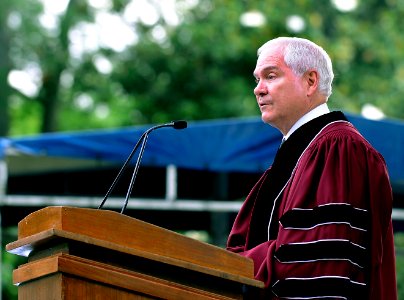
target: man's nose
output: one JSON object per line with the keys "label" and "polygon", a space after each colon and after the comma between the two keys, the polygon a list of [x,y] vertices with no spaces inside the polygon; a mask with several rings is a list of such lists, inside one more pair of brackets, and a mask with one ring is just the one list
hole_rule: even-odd
{"label": "man's nose", "polygon": [[259,81],[253,91],[254,91],[254,93],[257,97],[265,95],[267,92],[267,90],[265,84],[262,83],[262,81]]}

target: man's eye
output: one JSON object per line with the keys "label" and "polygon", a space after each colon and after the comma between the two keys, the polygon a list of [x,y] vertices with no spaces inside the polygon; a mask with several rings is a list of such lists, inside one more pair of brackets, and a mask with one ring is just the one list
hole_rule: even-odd
{"label": "man's eye", "polygon": [[258,79],[260,78],[255,78],[255,83],[258,84],[260,80]]}
{"label": "man's eye", "polygon": [[274,79],[275,77],[276,76],[272,74],[268,74],[266,77],[266,79]]}

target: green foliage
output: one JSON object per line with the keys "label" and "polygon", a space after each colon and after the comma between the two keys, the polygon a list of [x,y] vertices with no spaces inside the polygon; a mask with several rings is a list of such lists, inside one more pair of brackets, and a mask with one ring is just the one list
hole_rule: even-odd
{"label": "green foliage", "polygon": [[15,226],[13,227],[3,228],[2,233],[2,249],[1,253],[2,257],[1,271],[2,285],[2,299],[7,299],[11,300],[13,299],[17,299],[17,294],[18,290],[17,286],[13,285],[13,280],[12,278],[13,270],[23,263],[26,263],[27,259],[24,257],[17,256],[4,251],[6,245],[11,242],[15,241],[17,238],[17,227]]}
{"label": "green foliage", "polygon": [[[10,135],[29,134],[42,131],[73,130],[126,126],[136,124],[165,122],[174,119],[194,120],[259,115],[252,91],[254,84],[251,73],[255,65],[257,48],[267,40],[277,36],[299,36],[314,40],[328,51],[334,62],[336,77],[333,94],[329,102],[331,107],[359,113],[364,104],[371,103],[381,108],[388,117],[404,118],[404,105],[401,100],[404,90],[402,52],[404,41],[401,36],[404,7],[400,0],[379,1],[361,1],[355,10],[348,12],[338,11],[330,1],[299,0],[291,1],[217,1],[205,0],[193,1],[177,0],[177,11],[180,22],[176,25],[168,23],[157,2],[149,2],[159,14],[159,19],[152,25],[138,21],[132,24],[138,40],[135,44],[119,52],[103,47],[88,52],[81,57],[72,56],[69,34],[80,24],[94,22],[97,10],[83,1],[70,1],[65,11],[59,18],[59,26],[51,30],[44,28],[40,22],[43,6],[39,0],[22,1],[18,0],[2,4],[9,15],[2,15],[3,21],[20,17],[20,24],[5,28],[11,38],[8,51],[14,69],[23,69],[31,65],[40,69],[37,78],[39,90],[36,95],[21,98],[23,103],[15,105],[14,100],[9,101],[11,118]],[[261,27],[245,27],[240,22],[240,18],[246,11],[260,11],[266,18],[266,24]],[[289,16],[299,16],[304,22],[304,28],[298,33],[286,25]],[[95,62],[100,56],[112,63],[111,73],[100,73]],[[130,2],[122,0],[115,0],[110,11],[121,15]],[[83,106],[79,100],[85,96],[91,103]],[[10,100],[18,96],[18,91],[13,91]]]}
{"label": "green foliage", "polygon": [[9,105],[9,111],[11,119],[16,120],[19,122],[18,126],[13,126],[10,131],[10,135],[19,135],[23,132],[25,134],[34,134],[39,132],[41,127],[42,108],[39,103],[33,100],[27,100],[20,95],[14,95],[10,98]]}
{"label": "green foliage", "polygon": [[395,238],[396,258],[397,281],[398,295],[398,299],[404,299],[404,232],[400,232],[395,234]]}

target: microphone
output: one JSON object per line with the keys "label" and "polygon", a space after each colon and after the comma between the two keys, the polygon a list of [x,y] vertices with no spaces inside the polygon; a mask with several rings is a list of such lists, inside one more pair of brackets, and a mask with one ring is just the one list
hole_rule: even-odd
{"label": "microphone", "polygon": [[141,136],[135,145],[130,154],[124,163],[107,192],[98,208],[101,209],[112,192],[122,175],[124,170],[126,169],[134,154],[138,148],[142,141],[142,146],[137,159],[132,177],[126,196],[124,205],[121,210],[121,215],[125,211],[137,174],[143,154],[149,134],[153,131],[160,128],[165,127],[172,127],[175,129],[183,129],[187,128],[187,122],[183,120],[176,120],[178,121],[173,121],[169,123],[157,125],[146,130]]}
{"label": "microphone", "polygon": [[173,125],[174,129],[183,129],[187,128],[187,122],[183,120],[180,120],[172,122],[172,127]]}

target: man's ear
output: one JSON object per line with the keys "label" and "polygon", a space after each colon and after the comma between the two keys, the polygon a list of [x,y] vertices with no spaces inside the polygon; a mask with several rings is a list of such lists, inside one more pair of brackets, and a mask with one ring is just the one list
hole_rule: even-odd
{"label": "man's ear", "polygon": [[319,79],[318,72],[315,70],[310,70],[306,72],[305,77],[307,85],[307,96],[311,96],[312,95],[317,91]]}

